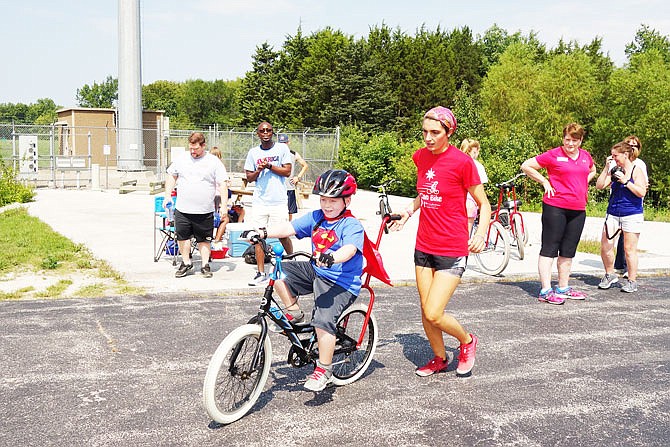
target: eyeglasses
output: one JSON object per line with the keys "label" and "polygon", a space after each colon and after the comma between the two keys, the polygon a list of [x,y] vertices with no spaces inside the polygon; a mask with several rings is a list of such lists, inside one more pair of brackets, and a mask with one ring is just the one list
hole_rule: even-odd
{"label": "eyeglasses", "polygon": [[258,129],[258,133],[272,133],[273,131],[273,129],[271,128],[260,128],[262,129]]}

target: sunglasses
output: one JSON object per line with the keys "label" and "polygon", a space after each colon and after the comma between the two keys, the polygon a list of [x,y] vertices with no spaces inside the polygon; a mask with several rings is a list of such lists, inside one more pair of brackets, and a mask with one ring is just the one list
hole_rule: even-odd
{"label": "sunglasses", "polygon": [[260,128],[262,129],[258,129],[258,133],[272,133],[273,131],[273,129],[271,128]]}

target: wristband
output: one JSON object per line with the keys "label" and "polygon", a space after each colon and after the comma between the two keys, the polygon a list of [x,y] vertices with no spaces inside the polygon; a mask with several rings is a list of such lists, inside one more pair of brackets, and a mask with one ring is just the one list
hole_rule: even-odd
{"label": "wristband", "polygon": [[408,218],[413,216],[414,211],[410,208],[408,208],[404,211],[406,211],[408,215]]}

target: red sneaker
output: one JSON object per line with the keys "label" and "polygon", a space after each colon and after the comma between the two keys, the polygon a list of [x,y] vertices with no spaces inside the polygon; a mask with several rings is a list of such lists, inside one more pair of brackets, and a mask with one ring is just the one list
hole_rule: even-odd
{"label": "red sneaker", "polygon": [[459,360],[456,372],[458,376],[469,376],[474,365],[475,361],[475,357],[478,339],[474,334],[470,334],[473,340],[468,344],[461,344],[460,349]]}
{"label": "red sneaker", "polygon": [[421,377],[425,377],[433,374],[439,372],[446,370],[448,366],[448,361],[438,356],[436,356],[425,365],[421,367],[416,369],[415,373]]}

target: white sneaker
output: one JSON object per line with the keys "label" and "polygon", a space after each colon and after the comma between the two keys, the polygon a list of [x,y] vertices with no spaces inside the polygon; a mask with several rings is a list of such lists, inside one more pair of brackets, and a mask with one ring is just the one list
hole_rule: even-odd
{"label": "white sneaker", "polygon": [[248,283],[249,286],[253,286],[262,285],[268,281],[269,279],[267,274],[265,273],[257,272],[255,277]]}

